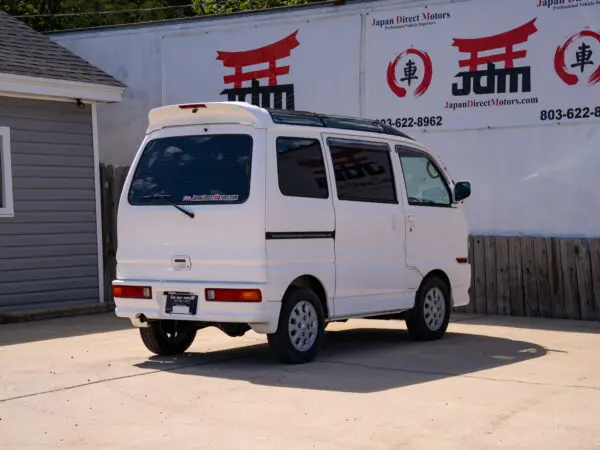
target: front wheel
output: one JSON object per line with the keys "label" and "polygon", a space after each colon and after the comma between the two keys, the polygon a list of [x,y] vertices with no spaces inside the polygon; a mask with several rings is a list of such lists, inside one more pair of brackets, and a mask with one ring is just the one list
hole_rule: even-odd
{"label": "front wheel", "polygon": [[323,339],[325,326],[323,309],[319,298],[311,289],[296,289],[283,300],[277,332],[268,335],[269,347],[279,359],[286,363],[297,364],[305,363],[314,359],[320,349]]}
{"label": "front wheel", "polygon": [[161,356],[182,354],[190,347],[196,337],[197,329],[188,324],[176,321],[168,320],[151,321],[146,328],[140,328],[140,333],[142,340],[145,345],[151,352]]}
{"label": "front wheel", "polygon": [[418,291],[414,308],[407,313],[406,322],[409,334],[412,339],[422,341],[436,340],[442,338],[446,331],[448,326],[451,312],[450,289],[447,283],[443,280],[437,277],[432,277],[426,281]]}

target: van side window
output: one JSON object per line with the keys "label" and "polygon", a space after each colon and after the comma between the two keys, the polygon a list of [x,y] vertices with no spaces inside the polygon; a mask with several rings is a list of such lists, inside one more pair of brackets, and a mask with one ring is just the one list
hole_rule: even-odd
{"label": "van side window", "polygon": [[319,141],[315,139],[286,137],[279,137],[276,142],[277,152],[278,180],[281,193],[286,196],[323,199],[329,198],[329,194],[322,149]]}
{"label": "van side window", "polygon": [[436,164],[426,155],[419,152],[398,148],[398,152],[400,159],[404,177],[409,205],[420,206],[428,206],[449,207],[452,203],[452,199],[448,186]]}
{"label": "van side window", "polygon": [[379,203],[397,203],[397,197],[389,149],[386,144],[330,138],[328,142],[334,168],[338,196],[339,200]]}

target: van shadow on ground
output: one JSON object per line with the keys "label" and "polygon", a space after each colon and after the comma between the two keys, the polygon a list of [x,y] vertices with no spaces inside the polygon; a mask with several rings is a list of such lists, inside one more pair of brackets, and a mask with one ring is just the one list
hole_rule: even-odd
{"label": "van shadow on ground", "polygon": [[[411,341],[405,330],[365,328],[328,332],[321,352],[314,362],[303,365],[283,365],[274,360],[265,344],[246,346],[227,350],[202,353],[189,353],[176,358],[154,357],[135,366],[145,369],[164,371],[189,376],[208,377],[242,381],[264,386],[360,393],[371,393],[423,383],[461,375],[474,375],[485,370],[523,362],[546,355],[546,350],[540,346],[532,343],[472,334],[449,333],[440,341],[422,343]],[[202,333],[200,332],[192,349],[201,345]]]}

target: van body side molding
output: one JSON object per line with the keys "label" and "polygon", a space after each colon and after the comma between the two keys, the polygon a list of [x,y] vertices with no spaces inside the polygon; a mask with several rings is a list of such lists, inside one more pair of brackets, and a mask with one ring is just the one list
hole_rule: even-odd
{"label": "van body side molding", "polygon": [[335,239],[335,231],[315,231],[311,232],[266,232],[266,240],[279,240],[283,239],[287,240],[298,239]]}

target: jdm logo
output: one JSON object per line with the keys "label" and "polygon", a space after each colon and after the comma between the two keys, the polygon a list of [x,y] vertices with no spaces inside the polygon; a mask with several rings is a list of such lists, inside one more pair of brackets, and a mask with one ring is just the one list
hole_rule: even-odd
{"label": "jdm logo", "polygon": [[587,72],[592,72],[588,78],[588,84],[593,85],[600,82],[600,33],[588,30],[583,30],[569,38],[563,45],[558,47],[555,54],[554,62],[555,70],[560,79],[566,84],[570,86],[578,84],[581,77]]}
{"label": "jdm logo", "polygon": [[[266,108],[284,109],[283,99],[285,95],[285,110],[295,110],[294,84],[280,84],[277,77],[290,75],[290,65],[277,66],[277,62],[290,57],[292,51],[300,45],[297,38],[298,30],[284,38],[267,46],[249,50],[233,52],[218,51],[217,59],[222,61],[224,67],[233,69],[235,73],[223,76],[223,82],[234,86],[225,89],[219,94],[228,96],[228,101],[246,101],[247,96],[250,96],[252,104]],[[259,84],[261,79],[266,81],[266,85]],[[266,67],[258,69],[257,65],[263,65]],[[249,82],[249,86],[242,85]]]}
{"label": "jdm logo", "polygon": [[[531,92],[531,67],[526,64],[519,66],[514,64],[519,60],[524,59],[527,55],[527,49],[515,50],[515,46],[526,43],[531,35],[538,31],[535,25],[536,18],[529,22],[512,30],[495,35],[472,39],[454,38],[452,45],[458,48],[459,52],[469,55],[459,61],[459,67],[467,69],[456,74],[456,78],[462,79],[462,86],[455,82],[452,86],[452,96],[467,96],[472,93],[478,95],[487,94],[527,92]],[[497,67],[498,62],[501,66]]]}
{"label": "jdm logo", "polygon": [[[407,94],[409,89],[413,90],[413,94],[415,98],[422,96],[429,89],[432,79],[432,62],[428,53],[414,48],[410,48],[398,55],[394,60],[389,63],[387,70],[387,83],[392,92],[399,98],[404,98]],[[402,70],[400,74],[397,74],[400,65]]]}

